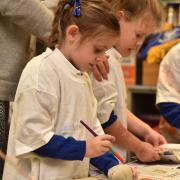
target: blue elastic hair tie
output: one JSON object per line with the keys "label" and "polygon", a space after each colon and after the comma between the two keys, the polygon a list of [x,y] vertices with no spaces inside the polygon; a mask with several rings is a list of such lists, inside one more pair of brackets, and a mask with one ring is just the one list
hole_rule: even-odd
{"label": "blue elastic hair tie", "polygon": [[80,10],[80,0],[75,0],[75,8],[72,13],[74,15],[72,16],[79,17],[81,13]]}
{"label": "blue elastic hair tie", "polygon": [[70,6],[74,6],[75,0],[67,0],[67,2],[64,6],[64,10],[68,9]]}

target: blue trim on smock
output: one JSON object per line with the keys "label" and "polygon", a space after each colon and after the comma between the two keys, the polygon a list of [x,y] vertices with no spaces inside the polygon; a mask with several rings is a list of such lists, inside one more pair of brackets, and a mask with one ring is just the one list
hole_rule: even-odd
{"label": "blue trim on smock", "polygon": [[117,115],[115,115],[114,111],[112,111],[108,121],[102,124],[101,124],[103,128],[104,129],[112,125],[117,119]]}
{"label": "blue trim on smock", "polygon": [[85,141],[75,140],[75,139],[71,137],[65,138],[62,136],[58,135],[54,135],[47,144],[35,150],[34,152],[41,156],[53,158],[56,158],[66,160],[83,160],[84,157],[86,152],[86,143]]}
{"label": "blue trim on smock", "polygon": [[180,128],[180,104],[171,102],[162,102],[164,103],[160,103],[158,104],[160,111],[160,112],[169,123],[170,124],[174,127],[179,128]]}
{"label": "blue trim on smock", "polygon": [[[58,135],[54,135],[47,144],[41,147],[34,151],[37,154],[41,156],[46,157],[61,159],[66,160],[81,160],[84,158],[86,150],[86,142],[84,141],[78,141],[71,137],[65,138],[62,136]],[[119,163],[119,161],[112,155],[113,154],[108,152],[101,156],[95,158],[91,158],[89,162],[93,165],[98,169],[107,175],[108,174],[108,170],[114,166],[118,165]]]}
{"label": "blue trim on smock", "polygon": [[108,170],[113,167],[117,165],[119,165],[119,161],[116,159],[112,153],[108,152],[109,153],[105,153],[104,155],[94,158],[91,158],[90,161],[90,163],[101,171],[105,174],[107,175],[108,174]]}

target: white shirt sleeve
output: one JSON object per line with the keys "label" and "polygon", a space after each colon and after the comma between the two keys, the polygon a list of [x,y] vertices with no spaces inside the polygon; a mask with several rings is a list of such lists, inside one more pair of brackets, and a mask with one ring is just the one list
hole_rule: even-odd
{"label": "white shirt sleeve", "polygon": [[111,113],[114,109],[117,99],[117,91],[115,86],[114,81],[108,80],[104,80],[101,82],[97,81],[94,77],[92,81],[93,87],[93,91],[96,98],[98,102],[98,105],[97,116],[101,123],[102,124],[108,121],[109,118]]}
{"label": "white shirt sleeve", "polygon": [[51,139],[54,134],[53,129],[53,124],[56,112],[57,99],[51,95],[45,92],[39,91],[39,92],[35,89],[31,89],[33,90],[28,90],[24,92],[18,97],[19,101],[17,99],[15,106],[15,117],[14,117],[17,122],[16,123],[15,143],[16,155],[21,155],[32,151],[46,144]]}
{"label": "white shirt sleeve", "polygon": [[180,42],[179,44],[169,51],[167,55],[165,56],[160,66],[158,83],[157,86],[157,99],[156,103],[165,102],[171,102],[180,103]]}
{"label": "white shirt sleeve", "polygon": [[[21,155],[32,151],[44,145],[51,139],[54,134],[54,130],[56,119],[57,121],[58,105],[59,96],[58,90],[60,89],[59,84],[58,78],[55,73],[53,69],[47,65],[40,64],[45,59],[38,60],[38,56],[37,59],[31,60],[26,67],[23,72],[18,86],[13,109],[13,116],[12,120],[14,124],[15,130],[14,129],[15,135],[15,147],[16,155]],[[46,53],[43,54],[40,56],[46,56]]]}

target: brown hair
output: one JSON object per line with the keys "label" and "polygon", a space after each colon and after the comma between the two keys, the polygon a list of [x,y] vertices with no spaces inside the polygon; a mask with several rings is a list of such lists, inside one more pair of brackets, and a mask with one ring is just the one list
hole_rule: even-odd
{"label": "brown hair", "polygon": [[158,26],[159,25],[164,21],[164,11],[162,6],[159,0],[106,0],[109,2],[115,13],[121,10],[122,11],[124,11],[127,18],[127,20],[131,21],[132,19],[140,17],[141,15],[147,11],[149,11],[152,15]]}
{"label": "brown hair", "polygon": [[53,28],[50,39],[50,44],[52,48],[55,44],[62,42],[65,38],[65,31],[68,26],[72,24],[74,24],[78,26],[79,30],[82,35],[83,39],[94,36],[98,35],[101,33],[108,32],[117,37],[120,33],[120,29],[118,21],[115,15],[111,9],[110,10],[109,4],[104,0],[81,0],[80,3],[80,15],[79,17],[75,17],[72,13],[74,9],[74,5],[71,5],[67,8],[64,7],[67,6],[67,0],[60,0],[57,7],[53,24]]}

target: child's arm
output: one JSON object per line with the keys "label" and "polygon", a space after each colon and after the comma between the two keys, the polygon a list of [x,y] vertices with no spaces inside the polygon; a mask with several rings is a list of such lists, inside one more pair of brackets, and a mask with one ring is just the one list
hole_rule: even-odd
{"label": "child's arm", "polygon": [[54,135],[47,144],[33,151],[37,154],[45,157],[56,158],[66,160],[83,160],[84,157],[96,157],[101,155],[109,151],[112,145],[111,142],[115,140],[113,136],[107,135],[103,135],[95,137],[92,138],[86,141],[75,140],[73,137],[64,138],[63,136],[58,135]]}
{"label": "child's arm", "polygon": [[154,146],[158,146],[162,144],[167,143],[167,142],[164,137],[155,131],[149,126],[143,122],[143,121],[138,118],[128,110],[127,111],[127,117],[128,131],[129,129],[132,133],[141,138],[147,142],[152,144]]}
{"label": "child's arm", "polygon": [[65,138],[62,136],[58,135],[54,135],[47,144],[33,151],[35,153],[41,156],[55,158],[66,160],[83,160],[84,157],[86,152],[86,142],[84,141],[78,141],[71,137]]}
{"label": "child's arm", "polygon": [[116,142],[120,147],[124,147],[127,150],[135,153],[139,159],[143,162],[155,161],[160,159],[159,155],[155,148],[150,144],[142,141],[132,134],[126,129],[123,126],[119,120],[114,121],[109,127],[107,127],[104,129],[105,133],[113,135],[115,138],[116,136]]}

